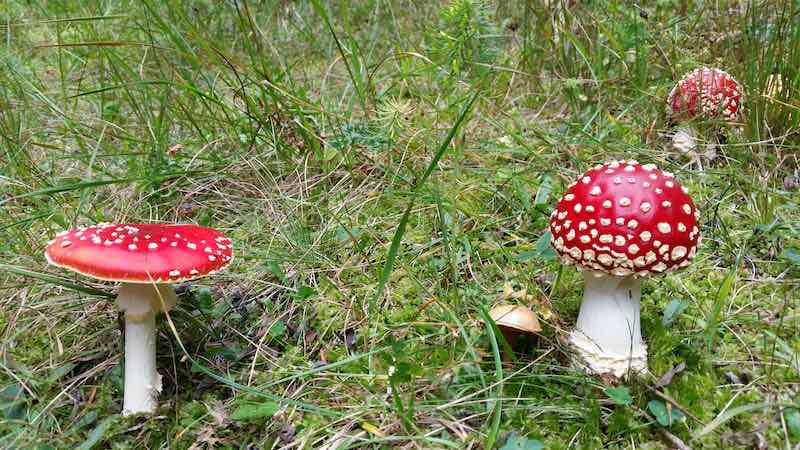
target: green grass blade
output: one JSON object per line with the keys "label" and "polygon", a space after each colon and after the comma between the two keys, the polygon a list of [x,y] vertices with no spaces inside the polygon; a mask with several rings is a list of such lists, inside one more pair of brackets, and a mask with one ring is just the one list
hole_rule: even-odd
{"label": "green grass blade", "polygon": [[491,344],[495,367],[495,378],[497,385],[494,404],[494,408],[492,412],[492,421],[484,443],[485,448],[489,449],[493,448],[498,435],[502,410],[502,401],[501,401],[503,389],[503,371],[502,362],[497,337],[495,334],[495,327],[494,322],[484,306],[480,305],[479,312],[486,325],[487,333]]}
{"label": "green grass blade", "polygon": [[721,314],[725,304],[727,304],[736,278],[736,266],[731,268],[721,284],[716,296],[707,320],[706,337],[709,352],[713,349],[716,341],[717,333],[717,328],[719,324]]}
{"label": "green grass blade", "polygon": [[87,294],[109,298],[114,298],[116,294],[86,286],[73,283],[61,277],[44,273],[34,271],[21,267],[0,263],[0,270],[12,273],[21,276],[36,279],[47,283],[57,285],[69,289]]}
{"label": "green grass blade", "polygon": [[[376,304],[383,294],[386,284],[394,266],[409,216],[414,204],[416,197],[412,197],[399,223],[390,245],[386,260],[380,276],[377,290],[370,303],[369,308],[370,314],[374,313]],[[417,182],[411,192],[415,193],[421,188],[430,176],[447,149],[468,115],[479,95],[477,91],[464,105],[456,121],[443,141],[423,175]]]}

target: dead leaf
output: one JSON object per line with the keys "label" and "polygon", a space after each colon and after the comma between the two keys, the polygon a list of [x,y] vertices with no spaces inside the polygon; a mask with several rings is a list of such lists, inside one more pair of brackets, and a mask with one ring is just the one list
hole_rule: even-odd
{"label": "dead leaf", "polygon": [[305,333],[304,338],[304,343],[306,347],[310,347],[316,340],[317,338],[317,334],[315,330],[314,329],[310,329]]}
{"label": "dead leaf", "polygon": [[686,367],[685,362],[682,362],[675,366],[674,366],[669,370],[656,382],[655,387],[657,389],[664,387],[670,384],[674,376],[682,372]]}
{"label": "dead leaf", "polygon": [[229,416],[223,405],[221,401],[217,400],[212,400],[205,404],[209,414],[213,419],[216,425],[221,427],[225,425],[230,422]]}
{"label": "dead leaf", "polygon": [[185,147],[181,144],[175,144],[168,149],[168,155],[173,157],[177,155],[178,152],[184,148]]}
{"label": "dead leaf", "polygon": [[205,424],[198,430],[196,440],[189,448],[189,450],[200,450],[204,448],[214,449],[221,440],[215,436],[216,428],[210,424]]}
{"label": "dead leaf", "polygon": [[384,434],[380,429],[379,427],[369,422],[365,422],[360,423],[361,428],[366,431],[376,436],[380,437],[384,436]]}
{"label": "dead leaf", "polygon": [[291,423],[287,423],[282,426],[278,433],[278,436],[281,441],[285,443],[290,443],[293,441],[296,434],[296,429]]}

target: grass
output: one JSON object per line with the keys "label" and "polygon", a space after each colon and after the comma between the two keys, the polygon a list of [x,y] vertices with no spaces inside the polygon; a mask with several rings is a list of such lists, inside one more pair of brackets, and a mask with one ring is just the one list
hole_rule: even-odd
{"label": "grass", "polygon": [[[546,448],[725,448],[744,447],[794,448],[800,440],[798,299],[800,266],[800,6],[795,2],[621,2],[431,2],[141,1],[67,2],[10,0],[0,5],[0,446],[6,448],[485,448],[542,443]],[[644,283],[642,313],[651,374],[616,386],[572,369],[560,336],[575,323],[582,290],[580,274],[558,263],[548,245],[547,216],[568,182],[596,162],[629,157],[675,172],[700,206],[703,242],[696,262],[681,274]],[[180,221],[216,227],[234,238],[236,259],[227,271],[181,286],[180,306],[159,321],[158,362],[165,386],[157,416],[122,418],[121,334],[112,296],[116,287],[51,268],[42,257],[45,244],[58,230],[101,221]],[[698,165],[671,149],[662,102],[678,78],[698,65],[720,66],[745,85],[747,111],[739,126],[700,127],[701,139],[722,143]],[[501,341],[483,323],[487,309],[502,299],[527,303],[539,312],[545,331],[510,363],[500,360]],[[781,74],[782,91],[768,92],[770,75]]]}

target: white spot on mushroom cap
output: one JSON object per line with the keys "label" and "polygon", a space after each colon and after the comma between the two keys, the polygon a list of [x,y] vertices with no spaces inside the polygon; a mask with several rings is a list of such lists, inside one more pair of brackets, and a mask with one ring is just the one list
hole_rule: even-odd
{"label": "white spot on mushroom cap", "polygon": [[667,234],[671,232],[671,227],[669,223],[665,222],[659,222],[657,225],[657,230],[663,234]]}
{"label": "white spot on mushroom cap", "polygon": [[648,202],[642,202],[640,206],[641,211],[646,213],[650,211],[652,207],[650,203]]}
{"label": "white spot on mushroom cap", "polygon": [[618,200],[618,204],[621,206],[625,207],[630,205],[631,203],[631,202],[630,198],[626,197],[622,197]]}
{"label": "white spot on mushroom cap", "polygon": [[672,250],[671,254],[671,258],[674,262],[675,261],[682,258],[687,254],[687,250],[686,247],[682,246],[675,246]]}
{"label": "white spot on mushroom cap", "polygon": [[150,242],[152,243],[148,243],[147,248],[153,250],[158,248],[158,244],[154,242]]}
{"label": "white spot on mushroom cap", "polygon": [[602,264],[607,266],[613,264],[613,259],[610,255],[606,254],[601,254],[597,256],[597,260]]}
{"label": "white spot on mushroom cap", "polygon": [[599,186],[595,186],[589,191],[590,195],[596,196],[601,194],[601,189]]}

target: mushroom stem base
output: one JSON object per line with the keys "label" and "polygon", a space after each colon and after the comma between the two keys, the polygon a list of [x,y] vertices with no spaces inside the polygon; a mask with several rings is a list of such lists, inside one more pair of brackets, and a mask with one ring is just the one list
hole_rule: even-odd
{"label": "mushroom stem base", "polygon": [[149,414],[154,412],[158,404],[157,397],[162,388],[161,377],[156,370],[156,338],[155,315],[159,312],[173,307],[176,300],[175,293],[168,284],[144,284],[122,283],[117,300],[118,306],[125,316],[125,359],[123,415],[128,416],[141,413]]}
{"label": "mushroom stem base", "polygon": [[647,349],[641,337],[640,324],[640,316],[641,280],[630,277],[622,278],[594,272],[584,272],[586,285],[576,328],[570,335],[569,341],[579,357],[579,365],[588,371],[600,375],[610,375],[620,378],[630,374],[647,372]]}

